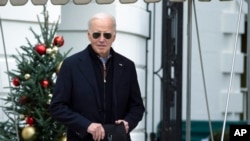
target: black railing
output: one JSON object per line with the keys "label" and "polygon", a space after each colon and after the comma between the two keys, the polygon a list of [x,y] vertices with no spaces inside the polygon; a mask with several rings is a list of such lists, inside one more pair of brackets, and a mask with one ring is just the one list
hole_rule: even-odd
{"label": "black railing", "polygon": [[162,36],[162,65],[163,69],[162,88],[162,114],[161,137],[160,141],[181,141],[182,137],[182,78],[182,59],[183,43],[182,45],[183,39],[183,3],[172,3],[167,0],[163,0]]}

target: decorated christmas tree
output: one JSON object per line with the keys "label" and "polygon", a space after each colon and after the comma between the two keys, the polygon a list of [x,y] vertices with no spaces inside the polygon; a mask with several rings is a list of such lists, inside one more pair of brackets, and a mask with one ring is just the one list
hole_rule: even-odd
{"label": "decorated christmas tree", "polygon": [[63,36],[57,35],[56,34],[58,27],[58,21],[53,23],[49,23],[49,15],[45,5],[44,7],[42,15],[45,21],[41,21],[38,15],[38,19],[41,33],[37,34],[31,27],[30,29],[36,39],[36,43],[32,44],[27,38],[27,46],[21,46],[16,55],[12,55],[16,61],[16,69],[7,72],[7,73],[11,79],[10,92],[6,98],[2,99],[4,101],[4,105],[2,105],[2,109],[7,116],[7,120],[0,123],[0,140],[3,141],[61,141],[65,140],[66,141],[65,130],[64,126],[56,122],[50,115],[48,110],[53,91],[56,75],[60,69],[60,66],[68,52],[63,55],[59,52],[60,48],[64,45],[64,41]]}

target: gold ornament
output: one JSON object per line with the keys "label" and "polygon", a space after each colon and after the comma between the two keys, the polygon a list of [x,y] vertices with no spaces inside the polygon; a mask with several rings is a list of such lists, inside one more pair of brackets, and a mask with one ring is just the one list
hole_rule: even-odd
{"label": "gold ornament", "polygon": [[67,138],[66,133],[64,133],[60,140],[61,141],[67,141]]}
{"label": "gold ornament", "polygon": [[55,46],[52,48],[52,52],[56,54],[57,54],[59,49],[57,48],[59,47]]}
{"label": "gold ornament", "polygon": [[24,77],[27,81],[30,77],[30,74],[25,74]]}
{"label": "gold ornament", "polygon": [[51,94],[48,94],[49,97],[52,98],[53,94],[49,93]]}
{"label": "gold ornament", "polygon": [[52,53],[54,54],[52,54],[49,56],[53,59],[56,59],[56,54]]}
{"label": "gold ornament", "polygon": [[58,74],[61,68],[63,61],[62,61],[57,65],[56,70],[56,74]]}
{"label": "gold ornament", "polygon": [[50,54],[54,51],[50,48],[47,48],[46,50],[46,54]]}
{"label": "gold ornament", "polygon": [[50,105],[51,101],[51,99],[48,99],[47,104]]}
{"label": "gold ornament", "polygon": [[20,113],[19,118],[20,120],[24,120],[25,119],[25,115],[21,114]]}
{"label": "gold ornament", "polygon": [[22,134],[22,139],[23,137],[24,141],[34,141],[35,140],[35,136],[36,132],[35,133],[35,128],[31,126],[26,126],[28,127],[24,127],[21,134]]}

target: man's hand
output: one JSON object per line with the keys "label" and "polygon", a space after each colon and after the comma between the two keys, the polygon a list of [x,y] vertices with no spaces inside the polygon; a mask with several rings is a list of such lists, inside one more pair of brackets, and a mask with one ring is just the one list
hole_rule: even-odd
{"label": "man's hand", "polygon": [[127,134],[129,131],[129,125],[127,121],[123,120],[116,120],[115,123],[118,124],[122,123],[123,121],[125,128]]}
{"label": "man's hand", "polygon": [[93,140],[95,141],[99,141],[103,140],[105,136],[105,132],[104,129],[101,124],[97,123],[91,123],[88,128],[87,131],[88,133],[92,134]]}

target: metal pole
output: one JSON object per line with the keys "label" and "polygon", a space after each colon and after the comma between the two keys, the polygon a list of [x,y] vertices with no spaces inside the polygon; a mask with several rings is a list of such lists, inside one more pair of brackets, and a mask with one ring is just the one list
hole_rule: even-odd
{"label": "metal pole", "polygon": [[250,1],[246,1],[248,2],[248,7],[247,22],[247,64],[246,62],[247,66],[247,123],[250,124],[250,90],[249,92],[250,88]]}
{"label": "metal pole", "polygon": [[188,0],[188,16],[187,35],[187,98],[186,103],[187,101],[186,110],[186,141],[190,141],[191,139],[191,73],[192,51],[192,0]]}

